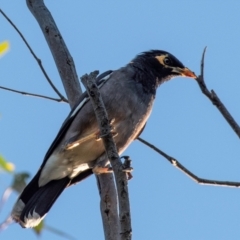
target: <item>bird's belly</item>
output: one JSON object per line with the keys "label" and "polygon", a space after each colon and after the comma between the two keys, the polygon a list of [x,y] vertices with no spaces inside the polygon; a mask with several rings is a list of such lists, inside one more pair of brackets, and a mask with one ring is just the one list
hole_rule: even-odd
{"label": "bird's belly", "polygon": [[147,115],[142,118],[135,118],[129,117],[123,120],[124,121],[116,122],[116,123],[114,127],[117,134],[115,138],[114,139],[118,149],[119,154],[122,154],[125,150],[139,134],[146,123],[147,120],[150,114],[148,115]]}
{"label": "bird's belly", "polygon": [[69,160],[69,165],[71,165],[72,170],[70,174],[68,175],[71,179],[77,175],[81,172],[87,169],[92,167],[93,165],[92,161],[96,160],[104,151],[104,148],[101,140],[99,141],[98,141],[94,139],[81,144],[80,146],[73,149],[69,151],[66,154],[65,158]]}
{"label": "bird's belly", "polygon": [[[94,161],[98,159],[105,152],[102,140],[97,141],[94,137],[90,139],[82,142],[78,145],[66,150],[54,152],[49,158],[43,168],[39,180],[39,185],[42,186],[49,182],[49,181],[63,178],[67,176],[70,178],[74,178],[80,173],[85,170],[93,167]],[[126,115],[119,119],[113,115],[110,119],[116,119],[113,124],[113,131],[115,136],[114,139],[120,155],[137,136],[145,124],[148,117],[149,117],[150,111],[146,115],[140,114],[137,110],[132,114]]]}
{"label": "bird's belly", "polygon": [[67,176],[70,178],[73,178],[81,172],[87,169],[93,167],[91,162],[98,158],[104,151],[104,147],[103,146],[102,141],[96,141],[95,139],[87,141],[72,149],[63,151],[62,152],[54,153],[50,156],[43,168],[39,180],[39,186],[42,186],[52,180],[55,180],[63,178]]}

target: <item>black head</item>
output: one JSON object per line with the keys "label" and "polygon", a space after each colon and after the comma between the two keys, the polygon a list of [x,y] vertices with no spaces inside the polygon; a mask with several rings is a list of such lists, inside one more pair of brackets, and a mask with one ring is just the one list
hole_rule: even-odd
{"label": "black head", "polygon": [[174,77],[180,76],[187,77],[196,78],[196,75],[181,63],[176,57],[169,53],[165,51],[157,50],[152,50],[150,51],[141,53],[130,63],[141,71],[146,73],[148,76],[148,80],[152,76],[156,82],[157,86],[158,85],[167,80],[169,80]]}

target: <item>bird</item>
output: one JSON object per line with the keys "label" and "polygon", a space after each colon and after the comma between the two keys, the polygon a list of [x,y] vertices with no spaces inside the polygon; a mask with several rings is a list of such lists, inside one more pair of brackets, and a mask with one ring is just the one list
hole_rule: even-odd
{"label": "bird", "polygon": [[[81,181],[95,172],[94,169],[98,167],[97,163],[102,161],[107,158],[101,138],[99,135],[99,130],[95,114],[87,93],[86,92],[81,95],[79,101],[71,111],[62,125],[57,135],[46,154],[40,167],[36,174],[23,191],[18,198],[11,212],[11,217],[24,228],[31,228],[37,226],[46,215],[56,200],[66,188]],[[196,79],[195,73],[185,66],[174,56],[168,52],[160,50],[149,50],[138,55],[130,62],[117,70],[110,70],[98,76],[96,82],[98,87],[111,123],[111,127],[119,155],[141,134],[152,111],[157,89],[161,84],[175,77],[188,77]]]}

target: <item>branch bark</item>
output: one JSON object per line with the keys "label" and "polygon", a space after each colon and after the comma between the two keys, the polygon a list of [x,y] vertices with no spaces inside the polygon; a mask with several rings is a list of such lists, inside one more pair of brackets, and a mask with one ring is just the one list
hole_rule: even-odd
{"label": "branch bark", "polygon": [[178,161],[174,158],[164,152],[152,144],[145,140],[139,137],[138,136],[137,140],[149,147],[161,155],[166,159],[175,167],[181,171],[186,175],[199,184],[206,185],[220,186],[229,187],[235,187],[239,188],[240,186],[240,182],[221,181],[216,180],[212,180],[201,178],[197,176],[190,171],[185,167]]}
{"label": "branch bark", "polygon": [[34,16],[38,23],[43,33],[51,51],[55,61],[58,70],[68,98],[71,109],[78,100],[82,92],[78,79],[73,59],[64,41],[50,12],[47,8],[42,0],[26,0],[28,8]]}
{"label": "branch bark", "polygon": [[[43,0],[26,0],[27,5],[39,24],[45,37],[54,58],[56,65],[61,77],[71,108],[76,104],[82,92],[80,86],[77,76],[74,63],[72,58],[56,25],[49,11],[44,4]],[[99,191],[101,200],[100,205],[104,229],[105,236],[105,240],[116,240],[119,232],[118,223],[117,225],[118,220],[117,201],[117,195],[113,177],[114,176],[110,173],[106,175],[97,175],[98,186],[100,186]],[[109,213],[106,218],[106,209]],[[107,198],[107,202],[105,201]]]}
{"label": "branch bark", "polygon": [[100,198],[101,196],[100,207],[101,213],[104,232],[105,238],[105,240],[119,240],[119,224],[118,211],[118,207],[117,194],[114,181],[113,174],[109,173],[108,174],[94,175],[96,176],[99,192]]}
{"label": "branch bark", "polygon": [[90,73],[90,75],[84,75],[81,79],[87,91],[92,103],[95,112],[99,127],[100,131],[100,135],[102,139],[108,158],[110,161],[112,168],[114,172],[115,180],[117,188],[119,205],[119,211],[120,231],[121,229],[120,236],[120,240],[131,240],[132,233],[131,222],[130,206],[128,190],[128,183],[127,176],[125,172],[123,172],[123,166],[119,158],[117,148],[114,141],[112,136],[111,129],[106,110],[99,91],[97,86],[95,82],[98,74],[98,70],[94,72]]}
{"label": "branch bark", "polygon": [[26,96],[30,96],[42,98],[49,100],[60,102],[64,102],[68,103],[67,99],[64,98],[64,99],[53,98],[48,96],[38,94],[26,92],[12,89],[11,88],[7,88],[2,86],[0,86],[0,90],[1,89],[12,92],[21,94]]}

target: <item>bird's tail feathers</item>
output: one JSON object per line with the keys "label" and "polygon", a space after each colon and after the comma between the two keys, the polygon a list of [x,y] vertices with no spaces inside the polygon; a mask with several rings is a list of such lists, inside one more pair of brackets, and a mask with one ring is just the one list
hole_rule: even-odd
{"label": "bird's tail feathers", "polygon": [[19,218],[14,217],[14,214],[12,213],[13,218],[20,223],[21,226],[25,228],[29,228],[37,226],[45,216],[52,206],[56,200],[62,192],[68,185],[70,183],[70,179],[67,177],[64,178],[59,180],[54,180],[43,186],[39,188],[38,189],[27,202],[25,205],[21,199],[21,195],[20,197],[15,205],[14,210],[15,208],[15,215],[19,214],[20,212]]}

